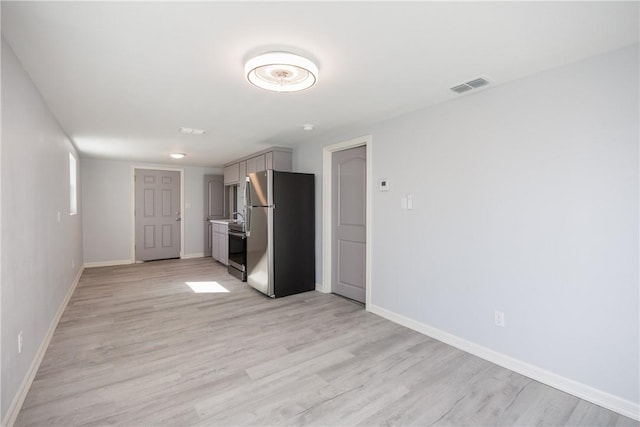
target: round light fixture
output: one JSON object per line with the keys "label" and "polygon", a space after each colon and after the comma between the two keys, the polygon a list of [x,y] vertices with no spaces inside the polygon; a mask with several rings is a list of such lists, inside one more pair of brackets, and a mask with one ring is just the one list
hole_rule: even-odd
{"label": "round light fixture", "polygon": [[171,153],[170,156],[171,157],[175,159],[180,159],[185,157],[187,155],[183,153]]}
{"label": "round light fixture", "polygon": [[314,85],[318,79],[318,68],[313,62],[300,56],[284,52],[271,52],[250,59],[245,65],[245,74],[248,81],[258,87],[269,90],[279,92],[290,92],[304,90]]}

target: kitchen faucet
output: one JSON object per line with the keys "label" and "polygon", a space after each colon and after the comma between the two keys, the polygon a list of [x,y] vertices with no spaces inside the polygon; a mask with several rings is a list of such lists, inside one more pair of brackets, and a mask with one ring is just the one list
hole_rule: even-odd
{"label": "kitchen faucet", "polygon": [[245,222],[244,215],[241,213],[236,211],[231,214],[234,215],[234,214],[241,217],[243,223]]}

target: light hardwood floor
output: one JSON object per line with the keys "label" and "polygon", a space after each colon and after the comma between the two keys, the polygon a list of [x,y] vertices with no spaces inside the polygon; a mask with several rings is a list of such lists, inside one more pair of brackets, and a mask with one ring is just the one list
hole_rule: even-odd
{"label": "light hardwood floor", "polygon": [[[207,259],[161,261],[127,266],[86,269],[60,322],[16,422],[16,426],[143,425],[183,426],[278,425],[545,425],[639,426],[636,422],[478,358],[364,311],[362,305],[336,296],[310,292],[275,300],[267,298],[227,274],[224,267]],[[230,292],[226,293],[194,293],[186,283],[216,281]]]}

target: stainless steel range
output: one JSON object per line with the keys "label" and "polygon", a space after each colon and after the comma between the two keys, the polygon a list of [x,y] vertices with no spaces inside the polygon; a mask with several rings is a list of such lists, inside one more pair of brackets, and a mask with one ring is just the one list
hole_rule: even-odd
{"label": "stainless steel range", "polygon": [[229,235],[228,268],[228,272],[235,277],[243,281],[247,281],[246,268],[246,235],[243,223],[230,223],[228,237]]}

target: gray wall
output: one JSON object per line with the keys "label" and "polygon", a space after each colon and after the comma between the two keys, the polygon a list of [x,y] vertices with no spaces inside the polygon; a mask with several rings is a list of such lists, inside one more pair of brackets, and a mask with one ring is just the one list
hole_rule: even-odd
{"label": "gray wall", "polygon": [[[369,127],[360,127],[296,146],[294,162],[296,170],[317,173],[317,283],[321,283],[321,217],[322,147],[366,134],[372,134],[373,179],[388,178],[392,186],[390,192],[373,191],[372,304],[381,308],[635,403],[639,402],[639,255],[638,250],[639,228],[639,124],[638,45],[456,99],[451,102]],[[415,210],[400,210],[400,197],[413,192]],[[506,328],[493,326],[494,309],[506,313]]]}
{"label": "gray wall", "polygon": [[[2,156],[2,214],[1,331],[2,340],[1,347],[2,389],[1,418],[5,417],[7,410],[28,372],[60,306],[71,287],[83,263],[81,233],[82,211],[72,217],[69,212],[69,151],[78,156],[73,146],[48,109],[37,90],[3,38],[1,51],[2,59],[1,81],[2,91]],[[24,343],[22,353],[18,355],[17,336],[23,330]]]}
{"label": "gray wall", "polygon": [[[132,195],[131,166],[158,167],[180,167],[179,164],[154,165],[150,164],[84,158],[82,162],[83,196],[84,222],[83,227],[84,249],[84,259],[86,263],[129,261],[131,257],[131,236],[133,232],[131,223]],[[185,166],[184,171],[185,206],[190,205],[185,211],[183,217],[185,231],[184,242],[184,256],[202,254],[204,245],[203,232],[203,198],[204,190],[203,177],[207,174],[222,174],[222,169]]]}

